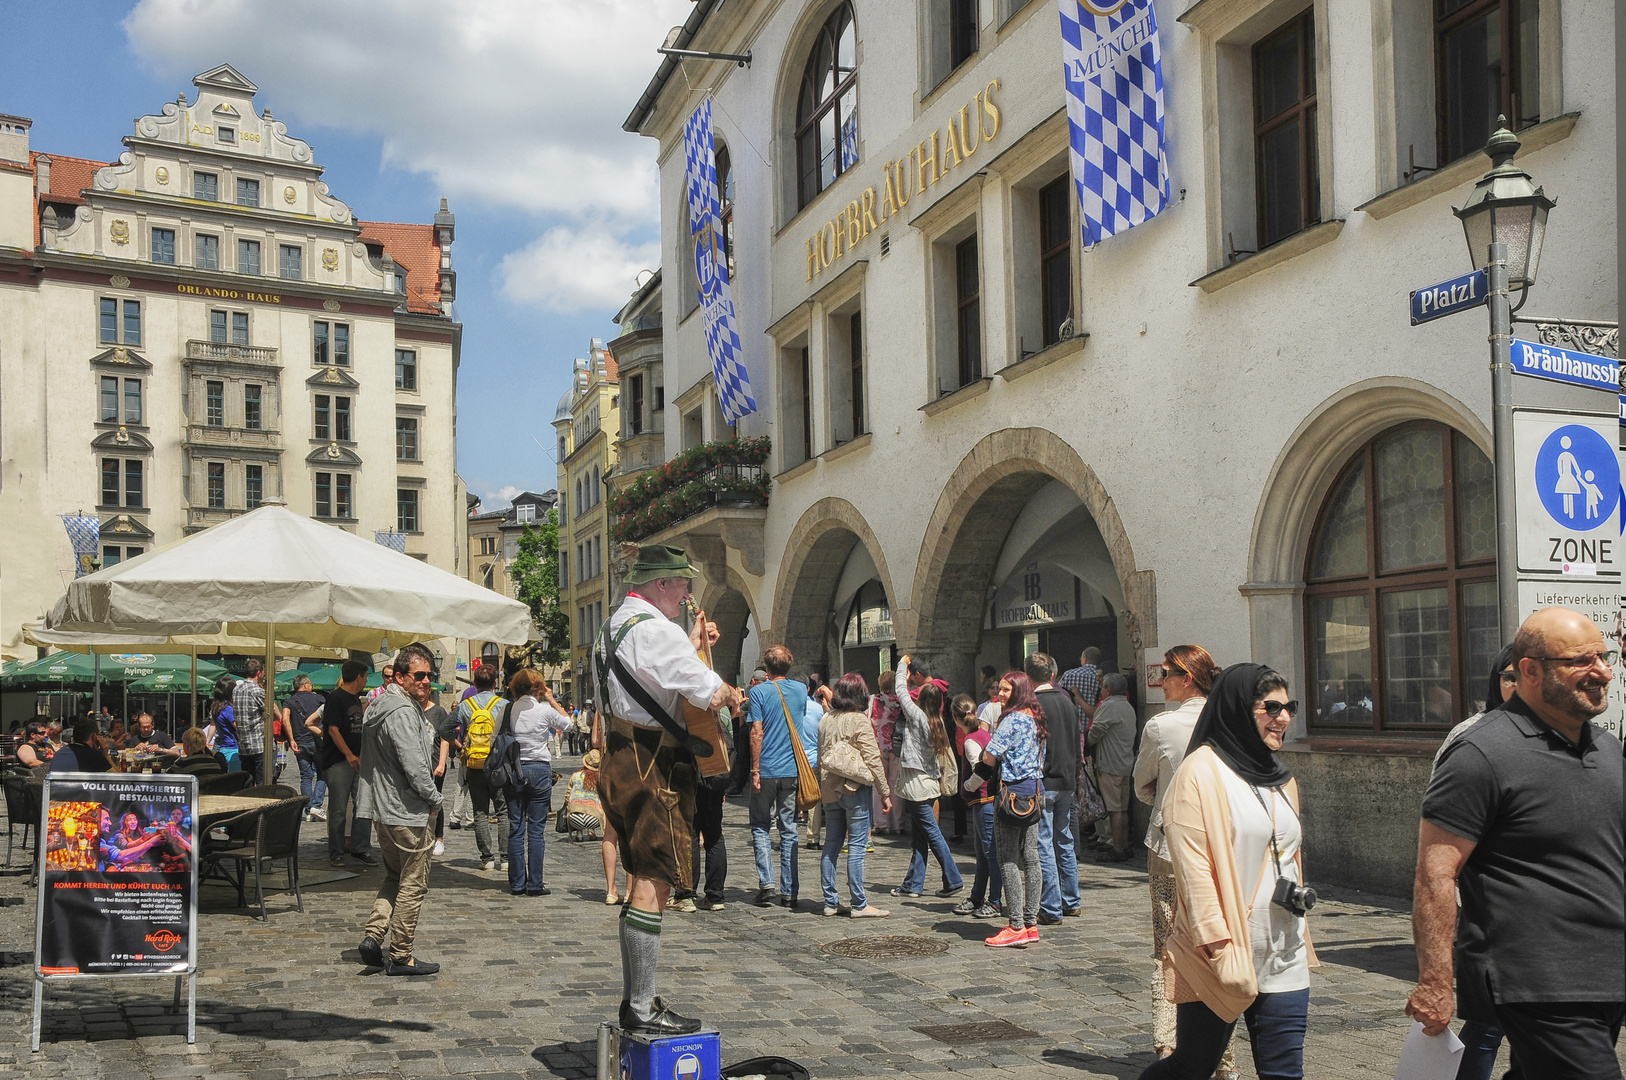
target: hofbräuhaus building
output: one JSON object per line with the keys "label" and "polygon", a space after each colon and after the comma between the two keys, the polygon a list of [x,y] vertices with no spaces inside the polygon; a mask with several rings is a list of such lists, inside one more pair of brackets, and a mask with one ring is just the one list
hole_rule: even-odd
{"label": "hofbr\u00e4uhaus building", "polygon": [[373,539],[378,532],[404,534],[404,551],[460,575],[467,525],[454,456],[455,387],[461,332],[452,310],[454,221],[445,204],[428,224],[367,223],[331,193],[310,147],[253,102],[257,87],[227,64],[197,76],[194,91],[137,120],[115,161],[60,156],[31,142],[28,119],[0,115],[0,553],[0,645],[17,654],[21,627],[47,611],[71,579],[75,562],[62,515],[99,518],[98,562],[108,566],[280,498],[292,509]]}
{"label": "hofbr\u00e4uhaus building", "polygon": [[985,663],[1004,671],[1038,648],[1072,666],[1086,644],[1130,676],[1143,713],[1161,707],[1145,673],[1172,644],[1201,643],[1223,664],[1250,659],[1280,668],[1303,703],[1288,750],[1303,790],[1316,875],[1398,894],[1410,888],[1419,796],[1442,733],[1481,706],[1490,661],[1508,632],[1497,626],[1487,327],[1483,310],[1412,328],[1407,292],[1473,268],[1452,209],[1490,164],[1480,151],[1503,113],[1524,143],[1517,161],[1557,200],[1527,315],[1604,323],[1616,319],[1614,55],[1605,0],[1206,0],[1158,3],[1172,204],[1157,217],[1085,251],[1070,179],[1058,10],[1042,0],[824,0],[816,3],[700,2],[668,45],[697,53],[750,54],[750,63],[666,56],[624,126],[660,143],[664,296],[661,355],[667,455],[736,433],[721,423],[698,310],[684,186],[683,123],[710,92],[735,304],[759,411],[739,423],[738,436],[772,436],[764,506],[715,501],[654,535],[689,547],[705,567],[704,606],[745,612],[728,641],[785,642],[809,671],[876,673],[896,648],[923,656],[963,690]]}

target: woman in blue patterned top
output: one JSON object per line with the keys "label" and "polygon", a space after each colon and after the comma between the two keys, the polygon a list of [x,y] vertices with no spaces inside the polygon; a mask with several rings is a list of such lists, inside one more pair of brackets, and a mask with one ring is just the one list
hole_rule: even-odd
{"label": "woman in blue patterned top", "polygon": [[[1007,694],[999,726],[985,749],[979,771],[988,772],[997,764],[1003,789],[1022,796],[1038,796],[1044,756],[1044,742],[1048,736],[1045,715],[1038,702],[1030,679],[1023,672],[1011,671],[1002,677],[1000,691]],[[1009,926],[984,942],[993,947],[1025,946],[1039,942],[1037,924],[1042,882],[1037,842],[1038,816],[1026,824],[1011,823],[995,813],[995,847],[1000,861]],[[974,773],[967,785],[984,782]]]}

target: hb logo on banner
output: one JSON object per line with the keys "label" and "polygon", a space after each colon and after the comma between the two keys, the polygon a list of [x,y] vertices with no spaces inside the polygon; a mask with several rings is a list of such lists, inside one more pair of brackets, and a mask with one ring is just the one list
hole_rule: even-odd
{"label": "hb logo on banner", "polygon": [[756,410],[744,362],[743,347],[738,335],[723,237],[711,125],[711,100],[705,97],[684,128],[685,174],[691,236],[704,335],[712,362],[720,407],[726,421],[731,424]]}
{"label": "hb logo on banner", "polygon": [[99,519],[95,517],[63,515],[62,520],[70,540],[75,560],[75,577],[82,577],[94,571],[99,547]]}
{"label": "hb logo on banner", "polygon": [[1080,204],[1085,244],[1091,245],[1145,221],[1162,211],[1169,203],[1169,180],[1165,145],[1165,121],[1158,29],[1152,0],[1059,0],[1072,177]]}

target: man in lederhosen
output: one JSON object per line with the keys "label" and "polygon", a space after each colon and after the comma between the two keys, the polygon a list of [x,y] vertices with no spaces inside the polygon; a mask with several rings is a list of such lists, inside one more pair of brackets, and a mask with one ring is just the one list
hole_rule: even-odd
{"label": "man in lederhosen", "polygon": [[598,782],[606,818],[618,837],[620,856],[629,877],[629,902],[621,912],[620,931],[624,986],[618,1021],[625,1032],[659,1036],[682,1035],[698,1030],[701,1022],[672,1013],[654,994],[662,914],[673,887],[692,888],[691,836],[696,794],[695,740],[684,727],[683,700],[701,709],[737,708],[743,698],[700,658],[699,631],[688,635],[677,621],[696,574],[682,548],[643,545],[624,580],[632,589],[599,633],[594,652],[594,671],[605,715],[606,745]]}

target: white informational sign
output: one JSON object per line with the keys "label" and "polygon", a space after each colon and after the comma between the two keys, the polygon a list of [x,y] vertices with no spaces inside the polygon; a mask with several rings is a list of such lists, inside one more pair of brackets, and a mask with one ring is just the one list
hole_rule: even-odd
{"label": "white informational sign", "polygon": [[[1617,581],[1572,581],[1566,580],[1536,581],[1522,578],[1519,584],[1520,621],[1535,611],[1556,606],[1574,609],[1590,617],[1602,631],[1608,648],[1622,650],[1626,645],[1626,589]],[[1614,678],[1609,688],[1608,709],[1593,721],[1620,737],[1623,730],[1623,720],[1626,716],[1626,665],[1617,660],[1614,670]]]}
{"label": "white informational sign", "polygon": [[1514,414],[1514,457],[1516,476],[1516,510],[1519,570],[1577,578],[1619,578],[1623,564],[1621,463],[1618,447],[1619,425],[1617,418],[1518,409]]}

